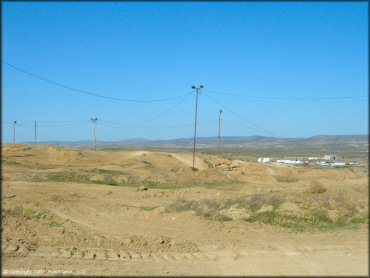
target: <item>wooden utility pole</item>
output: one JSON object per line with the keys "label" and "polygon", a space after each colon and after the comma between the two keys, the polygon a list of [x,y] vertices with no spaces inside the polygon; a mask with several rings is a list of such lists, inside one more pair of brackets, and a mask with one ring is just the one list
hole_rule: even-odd
{"label": "wooden utility pole", "polygon": [[195,86],[191,86],[193,87],[191,88],[196,90],[196,103],[195,120],[194,138],[193,145],[193,170],[195,170],[195,153],[196,139],[197,121],[198,102],[198,96],[201,90],[201,89],[205,88],[201,85],[197,87]]}
{"label": "wooden utility pole", "polygon": [[37,121],[35,121],[35,146],[37,143]]}
{"label": "wooden utility pole", "polygon": [[16,141],[16,125],[17,121],[14,121],[13,134],[13,145],[15,145]]}
{"label": "wooden utility pole", "polygon": [[91,118],[91,120],[94,124],[94,150],[96,150],[96,126],[98,118]]}
{"label": "wooden utility pole", "polygon": [[219,123],[218,138],[218,153],[221,154],[221,132],[222,116],[222,110],[219,110]]}

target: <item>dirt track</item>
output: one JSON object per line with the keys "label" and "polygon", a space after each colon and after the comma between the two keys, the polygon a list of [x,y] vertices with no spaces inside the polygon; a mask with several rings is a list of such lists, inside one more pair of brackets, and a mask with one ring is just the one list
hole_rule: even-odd
{"label": "dirt track", "polygon": [[[28,148],[21,146],[12,150],[10,146],[3,149],[3,183],[2,187],[3,263],[3,274],[59,275],[64,274],[105,275],[305,275],[368,275],[368,233],[367,224],[355,229],[341,229],[331,232],[296,232],[286,228],[257,222],[251,223],[238,219],[223,222],[211,220],[198,215],[193,211],[170,212],[165,208],[180,199],[193,200],[211,199],[222,200],[229,197],[246,196],[256,191],[296,193],[303,190],[314,172],[325,182],[329,191],[342,186],[356,188],[353,197],[362,198],[359,202],[367,202],[367,173],[356,172],[343,169],[334,171],[298,170],[294,168],[265,167],[251,163],[234,167],[211,167],[208,157],[199,156],[200,171],[193,172],[185,162],[189,155],[180,153],[175,154],[152,152],[83,152],[44,147]],[[77,170],[81,172],[94,170],[90,176],[93,182],[82,182],[46,180],[42,178],[55,173]],[[117,176],[126,186],[112,186],[103,183],[95,184],[96,180],[123,169],[129,169],[130,177]],[[129,185],[131,179],[145,184],[149,179],[164,183],[189,184],[189,186],[140,189]],[[279,183],[272,176],[286,173],[298,176],[298,182]],[[202,180],[215,183],[210,186],[195,183]],[[360,189],[364,191],[362,195],[355,194]],[[96,168],[104,170],[96,173]],[[224,185],[217,184],[220,179]]]}

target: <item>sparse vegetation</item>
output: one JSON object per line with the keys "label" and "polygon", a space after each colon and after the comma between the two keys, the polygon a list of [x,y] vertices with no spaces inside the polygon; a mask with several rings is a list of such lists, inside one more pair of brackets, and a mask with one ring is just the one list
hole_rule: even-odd
{"label": "sparse vegetation", "polygon": [[276,176],[275,179],[279,182],[284,182],[288,183],[293,182],[297,182],[298,180],[299,179],[293,176]]}
{"label": "sparse vegetation", "polygon": [[48,223],[48,226],[51,227],[62,227],[63,225],[63,223],[55,222],[57,221],[52,221]]}
{"label": "sparse vegetation", "polygon": [[265,212],[258,214],[254,214],[249,218],[244,220],[248,222],[259,222],[272,225],[276,225],[287,228],[297,231],[301,232],[306,231],[333,231],[342,228],[357,228],[360,224],[364,224],[368,223],[368,218],[364,216],[362,217],[354,217],[350,215],[346,215],[339,218],[335,220],[328,218],[325,211],[313,212],[306,216],[291,215],[282,213],[276,210],[269,212]]}
{"label": "sparse vegetation", "polygon": [[121,206],[129,208],[130,207],[139,209],[145,211],[151,211],[159,206],[137,206],[122,204]]}
{"label": "sparse vegetation", "polygon": [[125,172],[114,170],[100,169],[96,169],[98,173],[103,174],[114,176],[119,175],[124,175],[127,173]]}
{"label": "sparse vegetation", "polygon": [[196,211],[197,215],[205,217],[212,220],[223,221],[228,221],[233,220],[229,217],[218,212],[222,209],[222,204],[214,200],[205,199],[198,201],[188,201],[184,199],[179,199],[178,201],[169,205],[166,209],[167,212],[176,211],[174,212],[185,211]]}
{"label": "sparse vegetation", "polygon": [[[217,200],[203,199],[199,201],[180,199],[166,207],[166,212],[195,211],[197,215],[213,220],[223,221],[232,220],[232,218],[223,212],[234,209],[245,211],[248,217],[244,217],[244,220],[251,223],[256,222],[284,227],[297,231],[333,231],[342,228],[355,228],[362,224],[368,223],[367,215],[359,214],[355,206],[348,200],[343,200],[343,195],[341,195],[340,203],[335,203],[339,195],[335,193],[317,198],[312,198],[316,195],[301,197],[305,199],[300,206],[287,200],[291,198],[287,195],[263,193],[254,193],[247,197],[243,197],[231,199]],[[330,214],[333,210],[333,202],[342,207],[342,211],[334,217]],[[292,205],[299,211],[280,209],[283,203]],[[302,208],[308,204],[305,210]],[[265,211],[263,209],[271,207]]]}
{"label": "sparse vegetation", "polygon": [[39,220],[43,218],[45,216],[40,212],[38,212],[32,209],[23,207],[15,207],[17,208],[11,209],[9,211],[10,213],[16,215],[20,215],[31,219],[35,219]]}
{"label": "sparse vegetation", "polygon": [[311,193],[318,194],[326,192],[327,190],[321,183],[321,182],[317,180],[312,180],[314,181],[311,181],[310,185],[310,189],[309,189]]}

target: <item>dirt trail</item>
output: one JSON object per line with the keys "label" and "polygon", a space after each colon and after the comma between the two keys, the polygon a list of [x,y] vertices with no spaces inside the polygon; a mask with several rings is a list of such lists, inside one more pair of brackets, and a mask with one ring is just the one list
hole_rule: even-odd
{"label": "dirt trail", "polygon": [[[193,156],[192,158],[191,154],[176,154],[172,153],[171,156],[177,159],[182,162],[186,165],[190,167],[194,166],[193,165]],[[194,167],[200,170],[203,170],[208,168],[208,165],[200,158],[196,156],[195,159]]]}

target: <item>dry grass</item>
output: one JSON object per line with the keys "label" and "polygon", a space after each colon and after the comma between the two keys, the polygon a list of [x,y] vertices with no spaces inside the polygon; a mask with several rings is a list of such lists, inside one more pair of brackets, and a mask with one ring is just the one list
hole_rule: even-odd
{"label": "dry grass", "polygon": [[285,183],[297,182],[298,180],[299,179],[293,176],[276,176],[275,179],[279,182],[287,182]]}
{"label": "dry grass", "polygon": [[[360,213],[356,205],[350,197],[340,192],[327,192],[323,194],[306,194],[303,192],[294,198],[300,201],[295,202],[293,197],[288,194],[266,193],[254,193],[248,196],[236,198],[231,198],[220,200],[203,199],[199,200],[190,200],[180,199],[166,207],[166,212],[195,211],[197,215],[205,217],[212,220],[225,221],[233,220],[230,216],[223,214],[230,209],[235,209],[245,211],[248,216],[243,219],[248,222],[259,222],[271,225],[275,225],[291,229],[297,231],[331,231],[343,228],[355,228],[362,224],[368,223],[367,215]],[[291,212],[280,209],[281,204],[285,202],[293,203],[297,206],[298,211]],[[272,206],[273,210],[261,212],[260,207]],[[333,219],[333,213],[337,216]]]}
{"label": "dry grass", "polygon": [[312,192],[310,193],[318,194],[326,192],[327,190],[322,184],[321,182],[317,180],[313,180],[312,182],[311,180],[310,187],[309,191]]}

